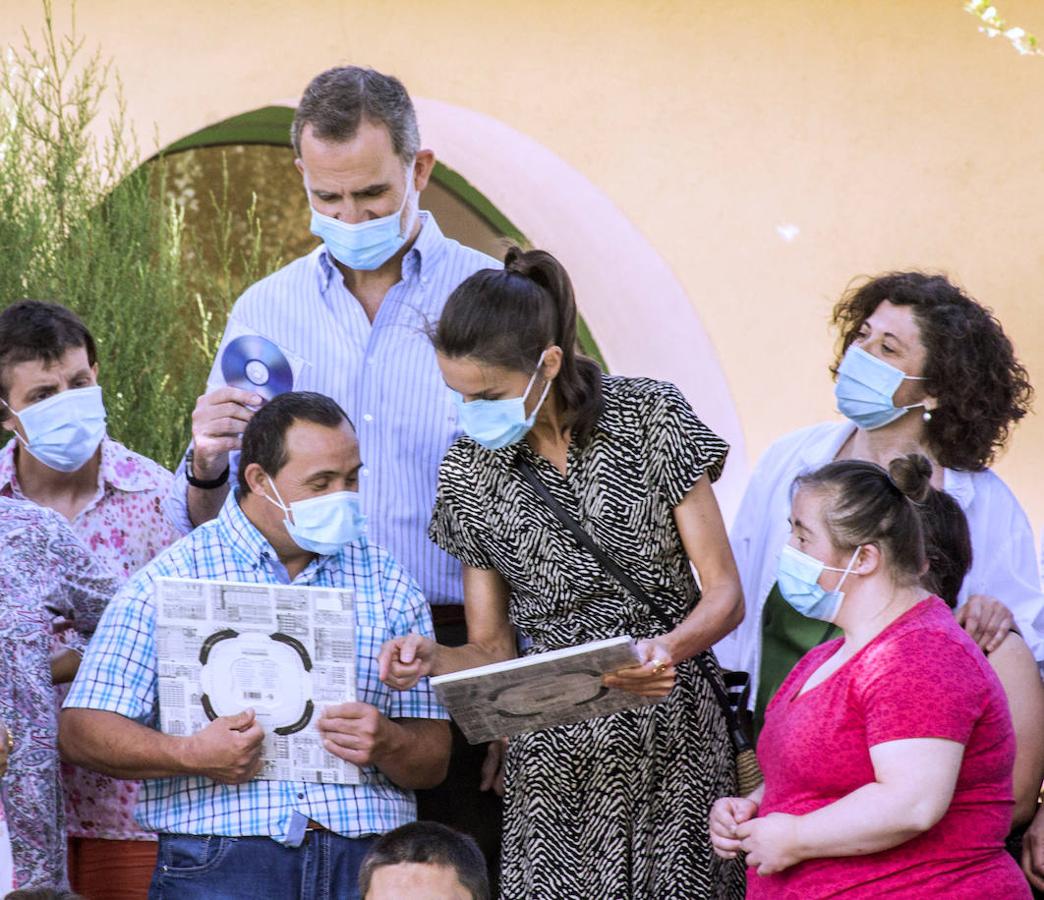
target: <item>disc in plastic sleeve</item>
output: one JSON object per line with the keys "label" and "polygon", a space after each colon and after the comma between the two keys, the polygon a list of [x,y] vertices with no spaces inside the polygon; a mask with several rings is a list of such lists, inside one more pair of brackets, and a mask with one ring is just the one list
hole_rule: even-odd
{"label": "disc in plastic sleeve", "polygon": [[225,348],[221,357],[221,371],[227,385],[244,390],[255,392],[267,401],[282,393],[293,390],[293,374],[289,362],[277,346],[266,338],[256,335],[245,335],[232,340]]}

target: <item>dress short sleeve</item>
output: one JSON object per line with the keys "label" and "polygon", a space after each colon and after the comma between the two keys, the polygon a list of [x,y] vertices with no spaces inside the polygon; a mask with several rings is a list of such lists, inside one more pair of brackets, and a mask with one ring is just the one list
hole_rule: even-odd
{"label": "dress short sleeve", "polygon": [[727,443],[707,427],[700,419],[677,387],[668,383],[660,383],[650,410],[646,426],[650,450],[650,471],[656,488],[662,493],[672,508],[681,502],[702,475],[707,474],[713,483],[721,475],[729,447]]}
{"label": "dress short sleeve", "polygon": [[872,656],[866,659],[861,679],[860,695],[864,710],[868,746],[904,739],[939,738],[966,744],[987,703],[988,689],[982,670],[967,648],[950,636],[929,629],[906,634],[875,648]]}
{"label": "dress short sleeve", "polygon": [[463,440],[452,446],[440,466],[435,504],[428,536],[441,548],[467,566],[480,569],[494,568],[478,537],[481,531],[478,523],[482,521],[482,512],[471,483],[470,470],[474,463],[474,446],[469,447]]}

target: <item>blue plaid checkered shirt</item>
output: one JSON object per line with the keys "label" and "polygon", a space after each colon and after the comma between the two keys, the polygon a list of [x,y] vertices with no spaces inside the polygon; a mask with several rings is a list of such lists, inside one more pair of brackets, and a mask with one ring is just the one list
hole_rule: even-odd
{"label": "blue plaid checkered shirt", "polygon": [[[232,493],[217,518],[193,531],[130,579],[107,607],[64,706],[111,711],[155,728],[158,722],[154,581],[160,577],[193,578],[261,583],[291,583],[272,546],[245,516]],[[202,835],[265,836],[287,842],[295,811],[348,838],[385,832],[417,818],[413,792],[396,787],[376,769],[363,769],[365,783],[355,786],[256,780],[242,785],[221,785],[201,776],[144,780],[135,815],[143,827],[159,832]],[[415,631],[430,636],[434,633],[427,604],[416,583],[385,551],[363,539],[332,556],[318,556],[293,580],[292,584],[351,589],[356,593],[357,700],[371,704],[389,718],[448,719],[426,679],[408,692],[393,692],[378,680],[377,655],[384,640]]]}

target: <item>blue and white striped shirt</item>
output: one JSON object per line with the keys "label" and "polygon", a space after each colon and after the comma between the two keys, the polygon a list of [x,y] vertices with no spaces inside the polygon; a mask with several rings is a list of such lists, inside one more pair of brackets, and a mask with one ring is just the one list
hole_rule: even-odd
{"label": "blue and white striped shirt", "polygon": [[[443,383],[426,329],[437,322],[448,296],[465,279],[478,270],[502,266],[497,260],[445,237],[431,214],[423,211],[421,231],[402,262],[402,279],[388,291],[372,324],[360,303],[351,295],[323,245],[247,289],[234,306],[221,346],[243,334],[259,334],[281,347],[294,369],[294,389],[323,393],[339,402],[356,426],[363,463],[359,488],[371,539],[388,550],[418,580],[430,604],[462,603],[461,565],[427,538],[427,530],[434,504],[439,463],[460,433],[451,394]],[[191,530],[186,503],[187,483],[181,466],[165,505],[166,513],[184,534]],[[212,388],[223,385],[219,353],[207,385]],[[233,453],[231,463],[233,481],[238,454]]]}
{"label": "blue and white striped shirt", "polygon": [[[155,728],[158,718],[154,585],[158,577],[192,578],[262,583],[288,583],[287,572],[269,543],[245,516],[232,492],[217,518],[194,530],[133,576],[109,604],[93,637],[64,706],[110,711]],[[256,780],[240,785],[222,785],[200,776],[144,780],[135,814],[144,828],[163,833],[241,836],[269,836],[285,842],[290,836],[290,823],[296,811],[349,838],[388,831],[417,818],[413,792],[396,787],[374,767],[363,767],[365,783],[351,786]],[[379,681],[377,657],[384,640],[413,632],[433,635],[430,613],[417,585],[385,551],[362,538],[333,556],[318,556],[293,580],[292,584],[353,589],[356,597],[357,700],[373,705],[388,718],[448,719],[425,678],[413,690],[399,693]]]}

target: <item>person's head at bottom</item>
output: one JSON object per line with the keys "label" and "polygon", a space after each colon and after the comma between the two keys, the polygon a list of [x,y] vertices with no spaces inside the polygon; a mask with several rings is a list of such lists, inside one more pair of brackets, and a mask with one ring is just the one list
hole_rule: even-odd
{"label": "person's head at bottom", "polygon": [[489,900],[490,892],[485,860],[475,841],[470,837],[438,823],[421,821],[404,825],[382,836],[370,850],[360,869],[360,893],[364,900],[401,900],[404,896],[416,900]]}

